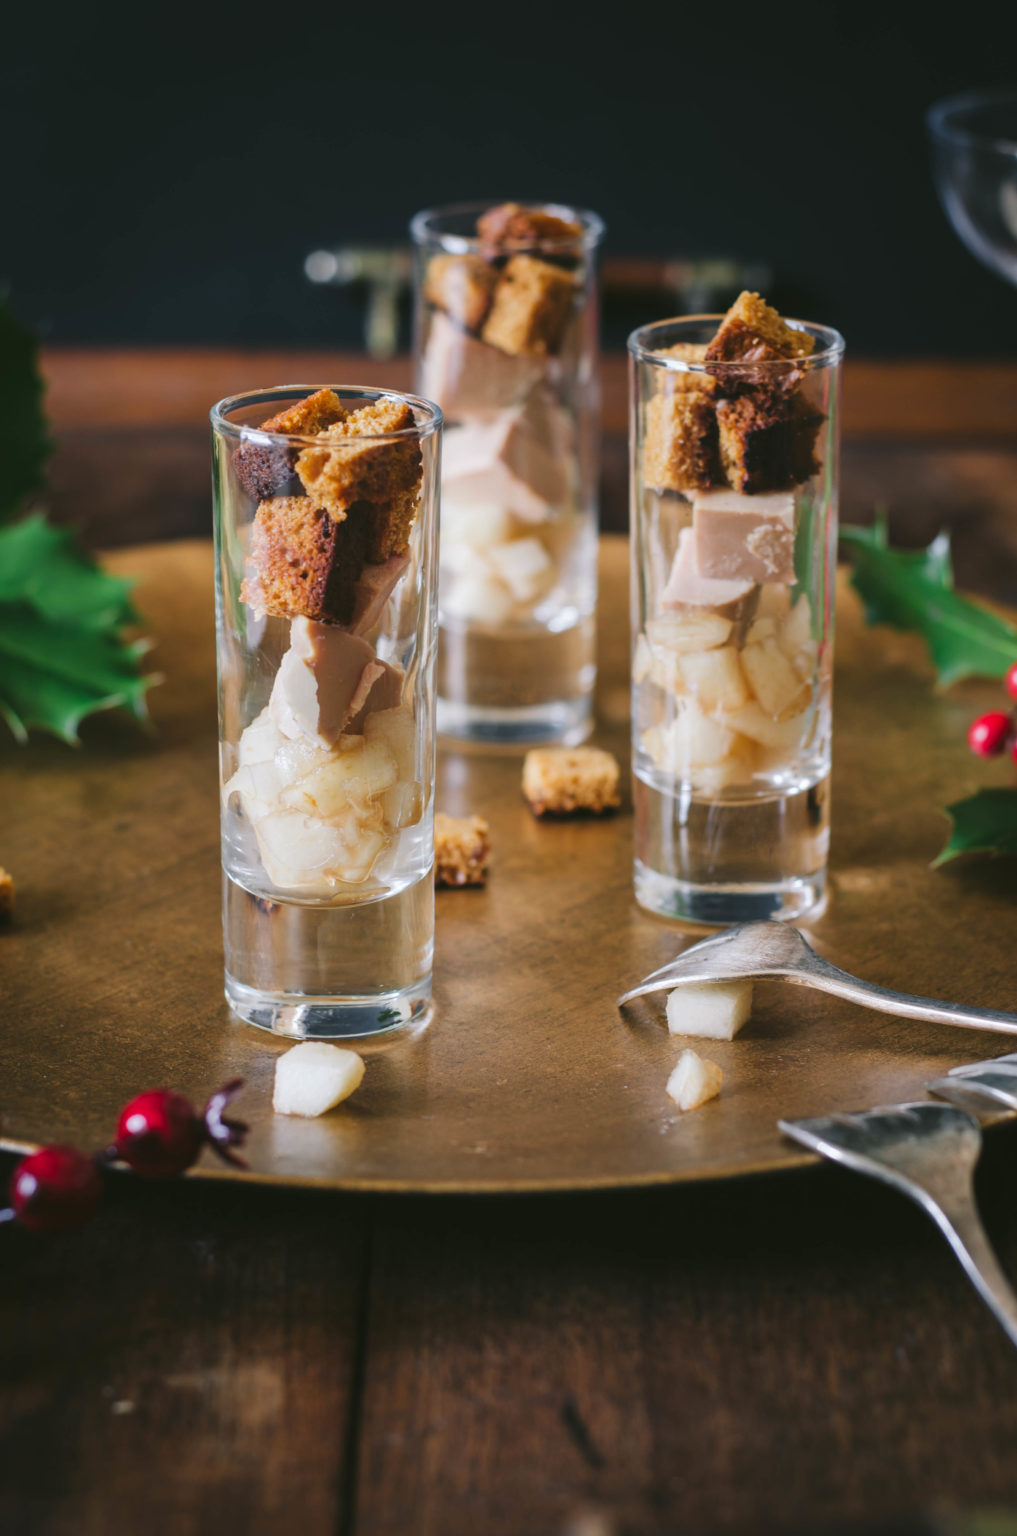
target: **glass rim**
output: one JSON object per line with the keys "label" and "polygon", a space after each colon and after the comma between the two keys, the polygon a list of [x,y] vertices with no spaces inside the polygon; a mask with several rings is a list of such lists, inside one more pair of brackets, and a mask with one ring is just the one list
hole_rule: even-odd
{"label": "glass rim", "polygon": [[210,409],[209,417],[213,430],[221,435],[243,441],[283,442],[292,444],[322,446],[322,435],[270,431],[258,426],[242,424],[228,420],[227,412],[255,404],[262,400],[291,393],[301,399],[324,389],[332,389],[341,399],[349,395],[361,396],[365,405],[386,399],[395,400],[424,411],[424,420],[409,427],[390,432],[362,434],[350,441],[366,442],[405,441],[430,436],[442,426],[444,419],[441,408],[433,401],[408,392],[354,384],[295,384],[278,385],[239,393],[220,400]]}
{"label": "glass rim", "polygon": [[[412,218],[409,225],[411,236],[417,245],[432,243],[451,254],[500,253],[502,248],[483,241],[477,236],[460,235],[435,229],[432,222],[455,215],[479,215],[508,201],[503,200],[471,200],[441,205],[418,211]],[[570,218],[581,225],[582,233],[578,236],[543,237],[536,240],[506,244],[503,249],[506,253],[537,250],[558,254],[574,253],[578,250],[585,252],[595,249],[604,236],[606,226],[600,216],[592,211],[567,204],[538,200],[526,202],[519,201],[522,207],[549,213],[562,218]]]}
{"label": "glass rim", "polygon": [[1001,88],[963,92],[941,100],[928,109],[926,120],[929,133],[934,138],[952,147],[965,147],[986,150],[1008,155],[1017,155],[1017,137],[1006,137],[977,131],[951,121],[954,115],[973,109],[1011,104],[1017,112],[1017,90]]}
{"label": "glass rim", "polygon": [[718,361],[714,362],[690,361],[668,357],[648,344],[650,334],[670,327],[700,325],[711,322],[719,325],[725,314],[702,313],[693,315],[682,315],[648,323],[632,331],[627,340],[627,349],[635,360],[676,372],[698,372],[716,375],[731,370],[742,372],[748,367],[763,369],[785,369],[790,366],[812,368],[818,364],[829,365],[841,361],[845,348],[844,338],[834,329],[817,323],[782,317],[790,327],[813,336],[819,349],[799,358],[784,358]]}

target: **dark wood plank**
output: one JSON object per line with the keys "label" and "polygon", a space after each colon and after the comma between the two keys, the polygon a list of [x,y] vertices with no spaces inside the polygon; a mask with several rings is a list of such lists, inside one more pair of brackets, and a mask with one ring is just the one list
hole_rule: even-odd
{"label": "dark wood plank", "polygon": [[[333,1536],[342,1518],[368,1208],[366,1202],[335,1203],[310,1194],[212,1186],[198,1182],[149,1186],[121,1177],[106,1208],[87,1230],[44,1238],[4,1227],[0,1320],[0,1529],[18,1536],[103,1536],[142,1531],[151,1536],[219,1536],[224,1531],[253,1536]],[[4,1157],[4,1185],[13,1160]]]}
{"label": "dark wood plank", "polygon": [[[1006,1508],[1017,1502],[1017,1359],[928,1222],[897,1196],[830,1168],[813,1173],[661,1193],[519,1203],[386,1203],[379,1213],[363,1414],[357,1526],[358,1536],[516,1536],[520,1531],[659,1536],[672,1532],[732,1533],[924,1529],[923,1518],[959,1510]],[[1008,1133],[990,1150],[984,1188],[989,1224],[1012,1271],[1017,1270],[1017,1228],[1010,1195],[1015,1138]]]}
{"label": "dark wood plank", "polygon": [[[43,369],[49,388],[48,405],[56,431],[74,428],[162,423],[168,426],[205,425],[210,407],[226,395],[286,382],[369,382],[397,389],[411,388],[412,370],[409,358],[400,357],[380,362],[357,355],[329,352],[232,351],[228,349],[52,349],[43,352]],[[914,437],[933,442],[946,436],[977,439],[1011,437],[1017,432],[1017,365],[1005,362],[888,361],[852,358],[849,350],[845,365],[844,436],[874,438]],[[604,429],[621,434],[627,431],[627,359],[620,353],[606,353],[601,362]]]}

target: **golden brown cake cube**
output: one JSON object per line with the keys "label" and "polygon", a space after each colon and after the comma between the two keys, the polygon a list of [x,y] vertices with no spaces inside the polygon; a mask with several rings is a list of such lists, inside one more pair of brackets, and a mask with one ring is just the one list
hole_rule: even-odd
{"label": "golden brown cake cube", "polygon": [[488,313],[499,276],[498,269],[477,255],[441,253],[432,257],[427,266],[423,293],[427,300],[446,313],[462,327],[471,332],[479,331]]}
{"label": "golden brown cake cube", "polygon": [[259,506],[252,529],[250,556],[251,573],[242,586],[241,598],[257,611],[291,619],[303,617],[319,622],[348,624],[353,616],[357,581],[364,567],[370,534],[371,509],[363,504],[338,521],[306,497],[285,497],[266,500]]}
{"label": "golden brown cake cube", "polygon": [[[245,441],[233,453],[234,470],[243,487],[253,499],[259,501],[282,494],[288,489],[297,450],[282,445]],[[333,391],[325,387],[263,422],[258,431],[313,436],[346,416],[349,412]]]}
{"label": "golden brown cake cube", "polygon": [[717,424],[713,402],[709,395],[690,391],[672,393],[665,391],[649,399],[646,404],[646,425],[643,449],[643,478],[645,485],[657,490],[683,491],[709,487],[714,477],[717,460]]}
{"label": "golden brown cake cube", "polygon": [[583,227],[576,221],[564,219],[543,209],[530,207],[514,202],[509,202],[490,209],[477,220],[477,234],[483,243],[490,246],[533,245],[545,241],[561,242],[580,239]]}
{"label": "golden brown cake cube", "polygon": [[512,257],[503,268],[494,295],[493,302],[482,332],[483,340],[511,355],[526,354],[547,355],[558,351],[571,310],[575,289],[573,276],[561,268],[532,256],[521,254]]}
{"label": "golden brown cake cube", "polygon": [[796,388],[802,376],[802,369],[792,365],[810,354],[814,348],[814,338],[806,332],[789,327],[777,312],[755,293],[743,292],[725,316],[706,352],[707,365],[718,364],[714,370],[720,394],[734,394],[752,386],[786,394]]}
{"label": "golden brown cake cube", "polygon": [[486,882],[491,850],[488,822],[478,814],[458,818],[438,811],[434,819],[435,863],[435,885],[443,887],[483,886]]}
{"label": "golden brown cake cube", "polygon": [[[686,371],[673,371],[661,372],[660,393],[693,392],[713,395],[716,391],[716,380],[707,372],[690,369]],[[678,343],[670,347],[661,349],[660,356],[691,364],[704,365],[706,357],[706,344]]]}
{"label": "golden brown cake cube", "polygon": [[788,401],[779,396],[757,392],[718,402],[716,409],[720,458],[724,480],[731,489],[752,495],[786,489],[802,482],[816,472],[815,441],[823,416],[797,395]]}
{"label": "golden brown cake cube", "polygon": [[522,783],[523,794],[535,816],[559,817],[608,814],[619,807],[619,764],[612,754],[596,747],[584,746],[575,748],[540,748],[529,750],[524,761]]}
{"label": "golden brown cake cube", "polygon": [[382,399],[355,412],[320,434],[318,442],[301,451],[296,462],[297,473],[313,503],[341,521],[358,502],[369,502],[371,510],[367,559],[376,564],[406,550],[419,498],[422,469],[421,450],[415,434],[401,438],[385,436],[406,431],[414,426],[413,412],[404,402]]}

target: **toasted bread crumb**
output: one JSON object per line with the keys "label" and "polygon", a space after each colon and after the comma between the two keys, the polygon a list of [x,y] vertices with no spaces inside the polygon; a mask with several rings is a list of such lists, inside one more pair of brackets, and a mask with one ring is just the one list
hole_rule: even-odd
{"label": "toasted bread crumb", "polygon": [[499,274],[498,269],[479,256],[442,253],[432,257],[427,266],[423,292],[426,299],[447,314],[467,331],[478,332],[488,313]]}
{"label": "toasted bread crumb", "polygon": [[537,244],[543,240],[561,241],[581,238],[583,228],[578,221],[564,219],[538,207],[530,207],[514,202],[508,202],[492,208],[478,218],[476,227],[478,236],[486,245],[496,246]]}
{"label": "toasted bread crumb", "polygon": [[789,488],[807,479],[816,472],[815,441],[823,416],[797,395],[787,400],[764,391],[718,402],[717,415],[720,460],[724,479],[733,489],[746,494],[756,494]]}
{"label": "toasted bread crumb", "polygon": [[347,418],[350,413],[331,389],[323,388],[308,396],[262,423],[260,430],[275,433],[310,436],[317,435],[328,427]]}
{"label": "toasted bread crumb", "polygon": [[415,437],[389,439],[384,435],[401,432],[415,425],[412,411],[404,401],[381,399],[349,415],[320,434],[319,443],[303,449],[296,461],[297,474],[315,505],[326,509],[335,519],[342,520],[356,503],[369,502],[373,511],[367,557],[371,563],[379,563],[406,550],[419,497],[422,469],[421,449]]}
{"label": "toasted bread crumb", "polygon": [[[253,499],[260,501],[280,495],[286,490],[292,477],[296,451],[279,444],[267,444],[245,440],[233,453],[234,471],[244,488]],[[347,409],[332,390],[323,388],[263,422],[258,430],[266,432],[313,436],[348,415]]]}
{"label": "toasted bread crumb", "polygon": [[443,887],[483,886],[486,882],[490,856],[489,826],[486,820],[477,814],[458,818],[438,811],[434,819],[435,863],[435,885]]}
{"label": "toasted bread crumb", "polygon": [[362,503],[339,521],[306,497],[279,497],[261,502],[252,529],[250,557],[254,572],[243,583],[241,599],[257,611],[288,618],[304,617],[320,622],[349,623],[353,615],[356,583],[365,564],[368,545],[372,536],[370,507]]}
{"label": "toasted bread crumb", "polygon": [[575,748],[540,748],[529,750],[524,761],[522,783],[523,794],[536,816],[604,815],[616,809],[620,803],[618,790],[620,773],[618,763],[612,754],[596,747],[583,746]]}
{"label": "toasted bread crumb", "polygon": [[572,275],[563,269],[529,255],[512,256],[502,271],[482,334],[484,341],[511,355],[527,354],[544,355],[554,353],[560,345],[576,289]]}
{"label": "toasted bread crumb", "polygon": [[645,484],[655,489],[680,491],[706,488],[714,481],[717,458],[717,423],[712,399],[706,393],[691,392],[664,392],[653,397],[646,403],[646,427],[643,450],[643,475]]}
{"label": "toasted bread crumb", "polygon": [[787,395],[796,388],[802,377],[802,369],[793,365],[814,351],[814,339],[809,333],[789,327],[777,312],[756,294],[747,291],[742,293],[725,316],[706,352],[707,368],[713,364],[720,394],[736,394],[748,387],[763,388]]}
{"label": "toasted bread crumb", "polygon": [[0,919],[9,919],[13,914],[15,890],[15,886],[13,878],[6,870],[0,867]]}

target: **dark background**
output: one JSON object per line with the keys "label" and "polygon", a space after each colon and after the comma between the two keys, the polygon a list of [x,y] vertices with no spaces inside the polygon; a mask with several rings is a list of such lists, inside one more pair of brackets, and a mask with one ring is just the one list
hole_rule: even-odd
{"label": "dark background", "polygon": [[[925,109],[945,93],[1017,80],[1017,6],[968,5],[940,12],[924,7],[762,6],[749,13],[705,1],[659,7],[349,5],[151,9],[20,6],[0,45],[6,217],[0,241],[0,281],[10,284],[17,309],[57,343],[358,345],[362,297],[310,285],[302,270],[309,249],[352,241],[400,242],[415,208],[461,198],[553,198],[591,206],[607,219],[610,255],[731,256],[773,267],[772,297],[793,312],[840,326],[855,354],[1008,356],[1017,345],[1017,292],[977,265],[950,230],[933,191],[924,125]],[[660,315],[650,295],[609,312],[608,343],[619,344],[628,326]]]}

